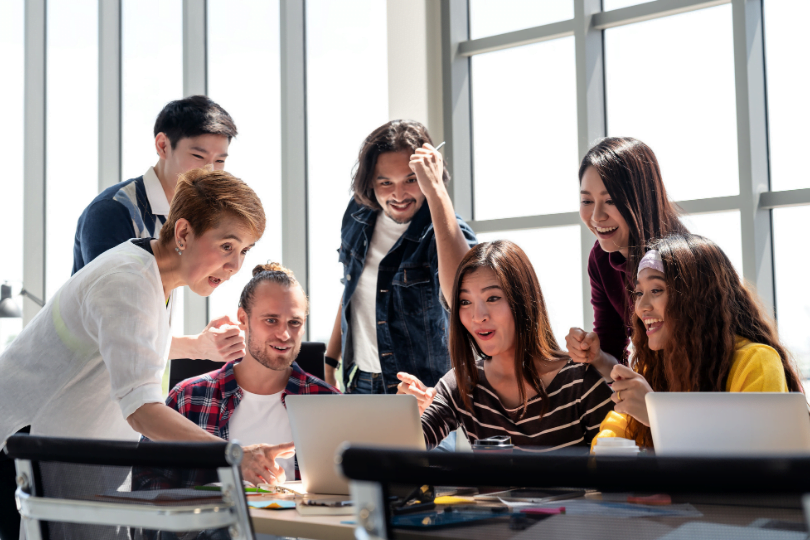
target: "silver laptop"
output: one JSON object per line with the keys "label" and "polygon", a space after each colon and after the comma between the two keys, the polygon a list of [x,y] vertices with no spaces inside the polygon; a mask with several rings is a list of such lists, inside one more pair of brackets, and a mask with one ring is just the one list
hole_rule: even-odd
{"label": "silver laptop", "polygon": [[288,395],[286,402],[303,488],[310,493],[349,495],[348,481],[338,473],[335,463],[335,452],[345,441],[352,444],[420,450],[426,450],[416,397],[407,395]]}
{"label": "silver laptop", "polygon": [[656,455],[705,456],[730,455],[762,455],[810,453],[810,417],[805,396],[800,393],[698,392],[684,393],[655,392],[646,394],[646,401]]}

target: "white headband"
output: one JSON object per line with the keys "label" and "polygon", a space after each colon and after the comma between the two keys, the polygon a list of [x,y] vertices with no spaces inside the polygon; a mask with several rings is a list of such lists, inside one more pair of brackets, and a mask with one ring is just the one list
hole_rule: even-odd
{"label": "white headband", "polygon": [[656,250],[649,250],[643,257],[639,263],[638,268],[637,277],[643,269],[650,268],[664,273],[664,268],[660,253]]}

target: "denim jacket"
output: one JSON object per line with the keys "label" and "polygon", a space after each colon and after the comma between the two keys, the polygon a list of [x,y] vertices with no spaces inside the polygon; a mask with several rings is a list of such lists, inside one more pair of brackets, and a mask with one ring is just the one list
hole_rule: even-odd
{"label": "denim jacket", "polygon": [[[378,349],[385,393],[395,393],[398,382],[397,372],[404,371],[414,375],[428,386],[434,386],[450,368],[450,361],[447,340],[449,316],[442,301],[438,275],[438,260],[435,234],[428,205],[426,201],[414,216],[407,229],[380,263],[378,274],[376,312]],[[346,389],[350,388],[355,374],[354,363],[354,346],[351,333],[351,299],[363,269],[368,248],[377,218],[378,212],[351,200],[343,218],[339,259],[344,267],[341,325],[342,339],[343,379]],[[478,243],[474,232],[460,217],[455,216],[470,247]]]}

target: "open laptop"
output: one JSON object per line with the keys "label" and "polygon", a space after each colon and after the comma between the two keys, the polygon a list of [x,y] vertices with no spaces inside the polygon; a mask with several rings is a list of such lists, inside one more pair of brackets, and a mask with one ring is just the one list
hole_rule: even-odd
{"label": "open laptop", "polygon": [[655,392],[646,394],[646,401],[656,455],[703,456],[734,455],[762,455],[810,453],[810,419],[806,397],[802,393],[699,392]]}
{"label": "open laptop", "polygon": [[416,398],[409,395],[290,395],[285,399],[304,490],[310,493],[349,495],[348,481],[338,473],[335,463],[335,451],[344,443],[418,450],[425,450],[425,443]]}

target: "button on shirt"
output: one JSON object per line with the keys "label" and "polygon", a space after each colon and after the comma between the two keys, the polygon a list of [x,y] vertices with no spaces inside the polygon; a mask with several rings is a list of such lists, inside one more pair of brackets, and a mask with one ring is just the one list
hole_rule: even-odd
{"label": "button on shirt", "polygon": [[378,271],[380,263],[408,227],[409,223],[401,224],[396,222],[383,212],[379,210],[371,241],[366,254],[365,264],[352,298],[353,308],[351,312],[351,320],[353,336],[357,345],[355,351],[355,362],[360,370],[372,373],[380,373],[381,369],[378,348],[376,311]]}

